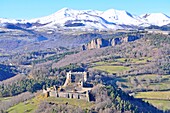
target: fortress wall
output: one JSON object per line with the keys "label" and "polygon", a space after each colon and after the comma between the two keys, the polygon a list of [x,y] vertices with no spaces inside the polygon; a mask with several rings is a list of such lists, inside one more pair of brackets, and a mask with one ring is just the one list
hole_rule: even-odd
{"label": "fortress wall", "polygon": [[43,93],[47,93],[47,90],[43,89]]}
{"label": "fortress wall", "polygon": [[80,97],[80,99],[84,100],[88,100],[86,94],[81,94]]}
{"label": "fortress wall", "polygon": [[85,72],[71,72],[71,74],[83,74],[87,72]]}
{"label": "fortress wall", "polygon": [[58,97],[68,98],[68,93],[62,92],[58,92]]}
{"label": "fortress wall", "polygon": [[59,97],[65,98],[69,98],[78,99],[87,100],[85,101],[90,101],[89,98],[89,93],[83,94],[75,93],[61,92],[52,91],[48,92],[47,91],[43,93],[47,93],[45,94],[49,93],[49,96],[52,97],[58,97],[61,98]]}
{"label": "fortress wall", "polygon": [[56,91],[51,91],[49,95],[54,97],[58,96],[57,95]]}
{"label": "fortress wall", "polygon": [[[50,96],[58,97],[69,98],[80,99],[89,101],[88,97],[89,98],[87,95],[88,94],[83,94],[73,93],[61,92],[57,92],[59,93],[50,93]],[[51,96],[51,94],[52,94],[52,95]]]}
{"label": "fortress wall", "polygon": [[93,88],[87,88],[83,87],[82,90],[84,91],[88,91],[92,89]]}

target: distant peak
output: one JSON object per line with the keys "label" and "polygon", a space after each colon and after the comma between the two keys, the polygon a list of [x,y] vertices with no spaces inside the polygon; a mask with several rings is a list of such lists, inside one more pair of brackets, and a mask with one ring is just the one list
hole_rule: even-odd
{"label": "distant peak", "polygon": [[116,11],[116,9],[110,8],[112,9],[108,9],[105,11]]}
{"label": "distant peak", "polygon": [[146,18],[151,15],[147,13],[145,14],[144,14],[140,17]]}
{"label": "distant peak", "polygon": [[113,9],[109,9],[104,12],[112,13],[119,12],[121,11],[119,10],[118,10],[111,8]]}
{"label": "distant peak", "polygon": [[163,13],[152,13],[152,14],[165,16],[166,17],[170,18],[169,16]]}
{"label": "distant peak", "polygon": [[119,10],[115,9],[111,8],[113,9],[109,9],[104,12],[111,13],[121,13],[128,14],[126,15],[132,16],[130,13],[125,10]]}
{"label": "distant peak", "polygon": [[56,12],[62,12],[71,11],[73,9],[69,8],[65,7],[66,8],[63,8]]}
{"label": "distant peak", "polygon": [[150,15],[164,15],[165,17],[165,14],[163,13],[150,13]]}
{"label": "distant peak", "polygon": [[112,8],[105,11],[110,11],[110,12],[114,11],[127,12],[126,10],[119,10]]}
{"label": "distant peak", "polygon": [[163,13],[147,13],[143,15],[144,18],[145,16],[145,18],[149,16],[163,16],[170,17]]}
{"label": "distant peak", "polygon": [[54,24],[54,27],[59,26],[65,26],[66,24],[64,23],[66,23],[72,26],[77,25],[86,25],[86,27],[93,28],[91,27],[96,26],[102,28],[114,28],[114,30],[117,26],[120,28],[122,28],[123,27],[118,25],[127,25],[129,25],[127,27],[132,25],[133,26],[131,27],[143,25],[141,26],[144,27],[150,25],[160,25],[158,26],[169,24],[170,22],[170,17],[163,13],[147,13],[143,15],[139,16],[129,12],[125,10],[119,10],[112,8],[104,11],[100,11],[91,9],[85,10],[79,10],[73,9],[66,7],[63,8],[52,14],[44,17],[32,19],[33,20],[17,20],[1,19],[0,17],[0,23],[27,23],[25,22],[34,23],[38,23],[42,24],[46,27],[47,26],[53,26]]}
{"label": "distant peak", "polygon": [[65,7],[60,10],[71,10],[71,8]]}
{"label": "distant peak", "polygon": [[70,16],[71,16],[71,12],[72,13],[76,10],[74,10],[70,8],[64,7],[66,8],[63,8],[57,11],[56,13],[52,14],[54,16],[61,15],[59,16],[64,15],[65,17]]}

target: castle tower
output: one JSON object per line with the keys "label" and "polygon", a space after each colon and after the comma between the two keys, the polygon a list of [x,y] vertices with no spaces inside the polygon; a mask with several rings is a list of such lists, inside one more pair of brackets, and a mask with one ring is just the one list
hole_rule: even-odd
{"label": "castle tower", "polygon": [[67,86],[70,82],[71,84],[71,74],[72,74],[70,70],[69,72],[67,72],[66,80],[64,84],[64,86]]}
{"label": "castle tower", "polygon": [[53,85],[54,92],[55,91],[57,91],[57,89],[55,85]]}
{"label": "castle tower", "polygon": [[88,77],[87,72],[83,72],[84,78],[84,82],[86,82]]}
{"label": "castle tower", "polygon": [[80,81],[82,89],[84,86],[84,82],[82,81]]}
{"label": "castle tower", "polygon": [[70,71],[68,72],[67,73],[67,79],[71,79],[71,76],[72,72]]}
{"label": "castle tower", "polygon": [[90,100],[90,94],[89,90],[87,91],[86,92],[86,96],[88,103]]}

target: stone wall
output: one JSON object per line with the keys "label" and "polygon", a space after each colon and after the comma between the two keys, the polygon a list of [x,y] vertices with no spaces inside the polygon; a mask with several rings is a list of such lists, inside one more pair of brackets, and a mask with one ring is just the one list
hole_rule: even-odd
{"label": "stone wall", "polygon": [[55,97],[62,98],[60,97],[65,98],[67,98],[80,99],[88,101],[90,101],[89,96],[89,92],[88,92],[84,94],[78,93],[66,92],[62,92],[50,91],[49,94],[50,97]]}

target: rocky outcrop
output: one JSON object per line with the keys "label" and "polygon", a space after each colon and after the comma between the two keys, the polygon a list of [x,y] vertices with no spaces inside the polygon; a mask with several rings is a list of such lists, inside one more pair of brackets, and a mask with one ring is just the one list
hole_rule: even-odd
{"label": "rocky outcrop", "polygon": [[134,41],[142,37],[141,35],[139,36],[129,36],[125,37],[122,39],[124,43],[125,42],[129,42]]}
{"label": "rocky outcrop", "polygon": [[122,37],[109,39],[97,38],[92,40],[87,44],[82,46],[83,50],[88,50],[92,49],[105,47],[109,46],[113,46],[128,42],[134,41],[142,37],[141,35],[139,36],[132,36],[134,35],[130,36]]}
{"label": "rocky outcrop", "polygon": [[109,41],[111,46],[114,46],[122,43],[122,40],[119,38],[112,38],[114,39],[110,39],[110,41]]}
{"label": "rocky outcrop", "polygon": [[109,41],[107,40],[105,40],[101,38],[98,38],[93,40],[87,44],[87,49],[99,48],[109,46]]}

